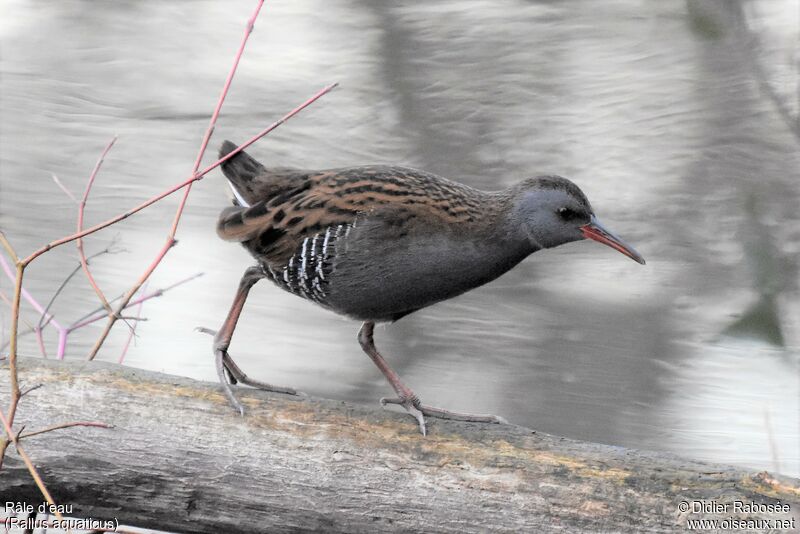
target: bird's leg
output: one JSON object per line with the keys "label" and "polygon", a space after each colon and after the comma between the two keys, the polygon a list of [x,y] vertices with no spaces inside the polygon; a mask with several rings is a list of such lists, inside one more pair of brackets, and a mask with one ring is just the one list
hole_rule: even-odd
{"label": "bird's leg", "polygon": [[254,266],[247,269],[241,279],[236,295],[223,325],[215,335],[213,349],[214,349],[216,369],[225,395],[234,407],[243,415],[244,408],[234,395],[231,384],[241,383],[263,390],[296,395],[297,391],[291,388],[276,386],[249,378],[232,359],[228,353],[228,349],[237,323],[250,290],[255,283],[266,276],[260,266]]}
{"label": "bird's leg", "polygon": [[362,325],[358,335],[358,339],[364,352],[369,356],[390,383],[397,394],[398,398],[382,398],[380,401],[382,405],[391,404],[397,404],[402,406],[413,416],[417,419],[422,434],[426,436],[427,432],[424,416],[455,420],[474,422],[501,423],[507,422],[502,418],[494,415],[470,414],[450,411],[421,404],[420,400],[414,392],[400,380],[399,376],[377,350],[374,344],[374,322],[368,321]]}

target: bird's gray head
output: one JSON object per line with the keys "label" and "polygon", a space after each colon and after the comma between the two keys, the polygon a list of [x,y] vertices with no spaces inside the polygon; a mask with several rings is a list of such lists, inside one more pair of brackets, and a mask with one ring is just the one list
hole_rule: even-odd
{"label": "bird's gray head", "polygon": [[524,181],[515,188],[512,215],[517,225],[522,228],[531,244],[537,248],[551,248],[563,244],[588,238],[606,244],[642,264],[644,260],[633,248],[600,224],[587,198],[577,185],[565,178],[558,176],[541,176]]}

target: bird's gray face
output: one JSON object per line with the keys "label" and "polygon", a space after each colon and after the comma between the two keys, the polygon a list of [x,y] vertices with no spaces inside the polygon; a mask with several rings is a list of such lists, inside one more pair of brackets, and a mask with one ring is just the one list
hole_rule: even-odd
{"label": "bird's gray face", "polygon": [[562,189],[534,189],[524,193],[521,200],[520,209],[525,229],[531,242],[538,248],[552,248],[566,243],[583,239],[584,237],[581,227],[589,223],[592,213],[590,206]]}
{"label": "bird's gray face", "polygon": [[518,206],[518,212],[523,220],[523,225],[532,244],[537,248],[552,248],[563,244],[588,238],[609,246],[642,264],[646,262],[635,249],[602,225],[595,215],[586,197],[572,182],[560,177],[547,177],[542,180],[549,185],[552,180],[558,187],[538,187],[524,192]]}

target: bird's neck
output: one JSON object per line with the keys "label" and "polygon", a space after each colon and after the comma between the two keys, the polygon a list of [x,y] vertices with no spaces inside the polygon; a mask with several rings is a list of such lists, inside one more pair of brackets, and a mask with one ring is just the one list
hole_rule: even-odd
{"label": "bird's neck", "polygon": [[545,247],[532,240],[523,223],[517,208],[517,202],[518,192],[515,186],[506,190],[496,192],[486,193],[485,210],[482,219],[482,226],[487,229],[486,240],[496,244],[509,252],[509,254],[526,256]]}

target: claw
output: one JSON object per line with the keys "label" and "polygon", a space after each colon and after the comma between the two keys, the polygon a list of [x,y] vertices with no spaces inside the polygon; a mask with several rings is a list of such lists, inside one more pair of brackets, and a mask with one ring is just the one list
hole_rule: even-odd
{"label": "claw", "polygon": [[384,397],[380,399],[380,404],[385,408],[387,404],[396,404],[401,406],[411,415],[417,420],[421,432],[425,437],[427,434],[427,429],[423,411],[418,408],[417,403],[410,399],[392,398]]}
{"label": "claw", "polygon": [[225,396],[233,407],[243,416],[244,414],[244,409],[242,405],[235,396],[228,380],[229,375],[229,371],[224,363],[225,354],[223,351],[215,350],[215,365],[222,389]]}
{"label": "claw", "polygon": [[416,418],[419,425],[420,430],[423,436],[427,436],[427,432],[426,423],[423,413],[412,404],[408,404],[404,405],[406,409],[410,414]]}

